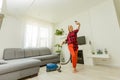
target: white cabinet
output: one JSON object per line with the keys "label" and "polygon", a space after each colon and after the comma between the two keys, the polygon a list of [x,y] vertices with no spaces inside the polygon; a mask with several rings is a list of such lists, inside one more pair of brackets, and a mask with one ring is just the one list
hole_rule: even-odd
{"label": "white cabinet", "polygon": [[96,54],[92,55],[92,58],[110,58],[110,55],[108,54]]}
{"label": "white cabinet", "polygon": [[102,53],[104,54],[92,54],[92,58],[94,66],[95,65],[106,65],[110,63],[110,55],[108,54]]}

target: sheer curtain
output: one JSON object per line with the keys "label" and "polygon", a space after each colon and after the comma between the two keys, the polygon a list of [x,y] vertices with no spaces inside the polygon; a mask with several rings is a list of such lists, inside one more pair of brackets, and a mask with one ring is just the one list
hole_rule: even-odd
{"label": "sheer curtain", "polygon": [[41,24],[35,23],[33,24],[29,23],[26,25],[25,34],[25,38],[24,47],[27,48],[36,48],[43,47],[47,47],[51,48],[52,44],[52,26],[47,24]]}
{"label": "sheer curtain", "polygon": [[2,10],[3,0],[0,0],[0,13]]}

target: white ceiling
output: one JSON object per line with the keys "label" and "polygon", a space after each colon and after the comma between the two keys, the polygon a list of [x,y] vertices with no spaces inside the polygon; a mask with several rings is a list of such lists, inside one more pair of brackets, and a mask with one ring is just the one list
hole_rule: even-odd
{"label": "white ceiling", "polygon": [[98,4],[106,0],[6,0],[6,12],[10,14],[12,14],[18,16],[29,16],[41,19],[42,20],[48,21],[54,23],[58,23],[64,20],[74,16],[80,13],[84,10],[86,10],[93,6]]}

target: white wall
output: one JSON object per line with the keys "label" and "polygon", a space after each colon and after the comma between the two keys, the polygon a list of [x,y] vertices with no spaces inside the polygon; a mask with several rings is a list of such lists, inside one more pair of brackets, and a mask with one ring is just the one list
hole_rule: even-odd
{"label": "white wall", "polygon": [[[109,0],[107,1],[102,4],[99,4],[101,5],[95,7],[90,10],[91,20],[91,24],[93,33],[94,47],[99,49],[100,48],[107,48],[109,53],[110,53],[111,57],[111,60],[109,64],[108,65],[120,66],[119,57],[117,56],[120,56],[120,48],[119,50],[120,44],[119,46],[120,42],[120,30],[119,25],[117,19],[117,17],[114,5],[112,0]],[[105,62],[104,64],[106,64]]]}
{"label": "white wall", "polygon": [[[104,2],[99,4],[100,5],[95,6],[90,9],[85,11],[80,14],[79,14],[74,17],[73,17],[68,20],[66,20],[57,25],[56,24],[57,28],[62,28],[64,29],[66,33],[68,33],[67,28],[68,25],[71,24],[74,26],[74,21],[77,20],[81,22],[81,28],[79,34],[78,32],[78,36],[80,36],[85,35],[87,39],[87,44],[82,46],[79,46],[79,49],[83,49],[85,62],[86,65],[91,65],[93,63],[91,58],[89,57],[91,54],[91,49],[89,43],[88,45],[89,40],[91,41],[94,48],[95,49],[103,48],[107,48],[109,53],[111,56],[111,58],[110,63],[107,63],[102,60],[97,63],[100,63],[104,65],[116,66],[120,66],[119,58],[120,54],[119,55],[120,51],[120,48],[119,50],[120,44],[119,46],[120,42],[120,31],[115,10],[114,3],[113,5],[113,0],[108,0]],[[58,39],[56,43],[59,41]],[[64,49],[63,51],[65,51]]]}

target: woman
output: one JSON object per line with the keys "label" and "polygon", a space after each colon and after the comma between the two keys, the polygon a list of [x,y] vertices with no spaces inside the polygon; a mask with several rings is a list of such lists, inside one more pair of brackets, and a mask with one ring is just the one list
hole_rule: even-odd
{"label": "woman", "polygon": [[68,48],[72,57],[72,61],[73,71],[74,73],[77,72],[76,68],[77,60],[78,55],[77,57],[78,53],[78,47],[77,38],[77,34],[80,28],[80,23],[77,21],[75,21],[75,24],[79,27],[75,30],[73,30],[73,26],[71,25],[68,26],[68,30],[69,32],[67,36],[67,39],[61,44],[64,45],[62,44],[67,43],[68,44]]}

